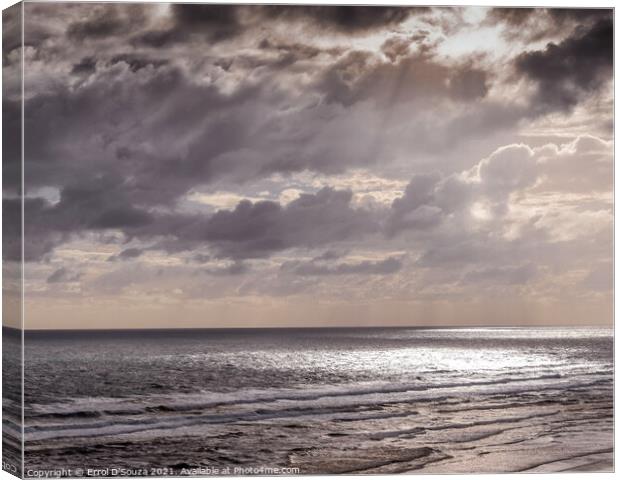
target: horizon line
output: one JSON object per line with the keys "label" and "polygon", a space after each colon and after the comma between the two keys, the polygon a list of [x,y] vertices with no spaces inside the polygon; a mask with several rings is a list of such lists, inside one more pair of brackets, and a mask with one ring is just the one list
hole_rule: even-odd
{"label": "horizon line", "polygon": [[9,330],[17,332],[36,333],[67,332],[91,332],[95,333],[112,332],[121,332],[132,333],[136,332],[169,331],[212,331],[235,330],[290,330],[335,329],[374,329],[378,328],[399,329],[465,329],[488,328],[494,329],[511,328],[599,328],[614,329],[614,325],[573,325],[565,324],[551,325],[547,324],[543,325],[539,325],[515,324],[516,325],[362,325],[358,326],[344,325],[304,326],[239,326],[217,327],[155,327],[103,328],[47,328],[23,329],[5,325],[2,326],[3,330]]}

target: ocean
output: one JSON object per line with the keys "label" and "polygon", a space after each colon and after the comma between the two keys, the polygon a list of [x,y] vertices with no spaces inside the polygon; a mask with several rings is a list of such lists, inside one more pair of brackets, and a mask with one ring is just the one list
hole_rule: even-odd
{"label": "ocean", "polygon": [[[25,364],[25,474],[56,470],[59,476],[97,470],[100,476],[133,475],[194,475],[239,473],[334,474],[589,471],[613,470],[613,330],[600,328],[328,328],[320,329],[158,330],[123,332],[33,332],[26,335]],[[4,400],[5,410],[16,409],[9,391]]]}

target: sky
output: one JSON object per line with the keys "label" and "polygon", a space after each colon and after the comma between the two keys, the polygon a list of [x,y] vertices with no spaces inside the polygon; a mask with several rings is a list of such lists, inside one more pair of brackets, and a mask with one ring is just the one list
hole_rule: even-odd
{"label": "sky", "polygon": [[[24,8],[25,328],[128,328],[445,325],[611,325],[613,291],[613,22],[611,10],[351,7],[26,3]],[[20,42],[5,39],[2,64],[8,90],[19,80]],[[20,260],[19,238],[5,229],[5,262],[9,267]],[[17,211],[17,191],[4,188],[5,212]],[[5,151],[5,172],[18,165],[19,151]],[[19,113],[19,95],[4,98],[5,111]],[[19,133],[19,124],[7,117],[4,134]]]}

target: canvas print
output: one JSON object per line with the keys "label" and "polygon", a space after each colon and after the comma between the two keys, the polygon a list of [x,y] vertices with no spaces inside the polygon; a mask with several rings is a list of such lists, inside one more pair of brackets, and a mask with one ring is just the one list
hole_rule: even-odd
{"label": "canvas print", "polygon": [[3,11],[3,470],[20,477],[63,477],[550,472],[613,471],[613,10],[609,8],[550,8],[142,3],[23,1]]}

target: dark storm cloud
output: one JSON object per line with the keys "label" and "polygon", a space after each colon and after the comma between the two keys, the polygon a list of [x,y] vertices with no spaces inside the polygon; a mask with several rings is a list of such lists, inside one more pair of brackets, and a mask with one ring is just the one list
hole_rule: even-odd
{"label": "dark storm cloud", "polygon": [[368,275],[386,275],[395,273],[402,269],[403,265],[402,260],[398,257],[389,257],[385,259],[377,261],[365,261],[354,263],[342,263],[330,264],[324,261],[298,262],[287,262],[282,265],[282,269],[301,276],[343,275],[359,274]]}
{"label": "dark storm cloud", "polygon": [[104,39],[112,39],[117,35],[126,33],[141,26],[145,19],[145,10],[144,6],[137,4],[107,4],[92,6],[89,14],[80,19],[69,24],[66,31],[67,36],[72,40],[77,41],[83,41]]}
{"label": "dark storm cloud", "polygon": [[503,24],[505,28],[504,35],[511,40],[519,39],[527,41],[538,41],[545,38],[552,38],[559,35],[565,35],[579,25],[587,27],[602,19],[612,19],[612,9],[592,8],[571,9],[565,8],[493,8],[488,12],[485,24],[490,25]]}
{"label": "dark storm cloud", "polygon": [[556,24],[563,25],[567,22],[572,22],[576,21],[581,23],[593,19],[599,19],[602,17],[609,17],[611,13],[611,9],[597,8],[531,8],[527,7],[519,8],[506,8],[498,7],[490,10],[487,15],[489,21],[501,21],[516,27],[522,27],[533,17],[552,19]]}
{"label": "dark storm cloud", "polygon": [[345,33],[358,33],[397,25],[421,10],[426,12],[428,9],[409,8],[405,7],[361,6],[312,6],[273,5],[258,7],[267,18],[286,20],[299,20],[309,22],[320,28],[326,28]]}
{"label": "dark storm cloud", "polygon": [[130,229],[144,226],[152,222],[154,217],[145,210],[132,205],[124,192],[112,177],[67,187],[62,190],[59,203],[51,208],[53,212],[59,212],[56,219],[58,227],[73,230],[80,227],[93,230],[106,229]]}
{"label": "dark storm cloud", "polygon": [[[155,214],[129,204],[121,189],[115,188],[111,179],[81,186],[66,187],[62,192],[60,201],[54,206],[42,199],[28,200],[26,206],[27,220],[25,229],[27,235],[26,260],[39,260],[59,244],[75,235],[85,232],[122,231],[127,239],[150,240],[157,237],[164,237],[168,239],[149,248],[178,252],[209,245],[220,258],[240,259],[267,257],[276,252],[297,247],[314,248],[374,233],[379,230],[378,221],[371,212],[351,207],[351,192],[325,188],[314,194],[304,194],[286,206],[271,201],[251,202],[244,200],[232,210],[221,210],[211,215],[186,215],[165,213]],[[131,248],[109,260],[124,260],[138,257],[143,250]],[[20,252],[17,240],[8,253],[18,260]],[[227,273],[235,273],[236,266]]]}
{"label": "dark storm cloud", "polygon": [[242,27],[239,18],[239,7],[228,5],[208,5],[186,4],[171,4],[173,15],[179,28],[186,28],[192,30],[199,30],[206,33],[209,39],[216,41],[236,35]]}
{"label": "dark storm cloud", "polygon": [[170,28],[166,29],[146,30],[134,36],[132,40],[132,44],[147,46],[155,48],[160,48],[186,40],[188,36],[187,33],[176,29]]}
{"label": "dark storm cloud", "polygon": [[[65,232],[59,231],[54,223],[54,218],[48,215],[51,210],[49,204],[41,198],[24,198],[24,218],[28,220],[24,221],[24,261],[38,261],[69,238]],[[22,255],[21,247],[22,243],[21,228],[21,200],[17,198],[3,198],[3,259],[10,261],[21,261]]]}
{"label": "dark storm cloud", "polygon": [[96,38],[109,36],[121,32],[123,27],[118,18],[112,12],[114,11],[110,11],[99,17],[84,21],[75,23],[69,26],[67,33],[69,37],[78,40],[82,40],[86,38],[92,37]]}
{"label": "dark storm cloud", "polygon": [[[26,103],[26,127],[29,136],[38,140],[29,144],[29,181],[31,186],[42,184],[68,185],[76,178],[90,178],[93,184],[100,177],[115,177],[115,188],[132,201],[167,204],[184,192],[198,180],[204,182],[237,166],[229,162],[213,163],[217,155],[236,147],[245,139],[244,115],[243,104],[259,92],[255,86],[240,87],[237,92],[225,95],[212,86],[196,86],[177,69],[158,61],[119,54],[113,57],[113,62],[102,62],[96,76],[79,88],[58,87],[53,92],[31,97]],[[189,145],[183,141],[189,131],[194,131]],[[142,65],[160,66],[146,68]]]}
{"label": "dark storm cloud", "polygon": [[613,63],[613,21],[609,17],[596,22],[591,28],[577,28],[571,36],[558,44],[549,43],[544,50],[525,52],[516,58],[516,70],[537,84],[538,93],[534,107],[540,110],[553,109],[568,110],[576,105],[583,96],[595,92],[610,79]]}
{"label": "dark storm cloud", "polygon": [[323,30],[335,33],[352,34],[360,34],[381,28],[394,27],[419,10],[415,8],[368,6],[313,6],[271,5],[219,5],[173,4],[171,8],[172,12],[172,20],[169,26],[144,30],[133,37],[137,44],[158,48],[198,38],[213,42],[230,40],[245,33],[252,28],[259,28],[266,23],[280,22],[285,23],[296,22],[315,30]]}
{"label": "dark storm cloud", "polygon": [[[39,260],[49,253],[57,246],[78,234],[89,231],[98,232],[109,230],[120,230],[128,233],[145,228],[154,221],[155,217],[145,210],[131,205],[125,191],[118,187],[116,181],[110,178],[101,178],[65,187],[61,192],[60,201],[54,205],[41,198],[25,198],[24,203],[24,228],[25,234],[24,257],[27,262]],[[9,249],[7,254],[9,259],[18,260],[20,256],[19,241],[19,231],[14,228],[6,228],[6,235],[14,240],[8,242]],[[19,215],[20,211],[14,204],[18,199],[5,199],[3,201],[5,209],[13,215]],[[15,223],[20,219],[7,216],[5,221]]]}
{"label": "dark storm cloud", "polygon": [[[315,194],[302,194],[299,198],[284,206],[272,201],[261,201],[254,203],[244,199],[233,210],[220,210],[210,216],[194,215],[183,216],[177,215],[159,217],[156,222],[144,228],[126,232],[139,238],[150,238],[154,235],[166,235],[175,239],[170,243],[161,243],[158,248],[177,250],[190,250],[207,244],[219,258],[241,259],[267,257],[277,252],[293,248],[315,248],[365,236],[379,231],[379,223],[372,212],[354,208],[351,204],[351,192],[324,188]],[[205,256],[204,261],[211,260]]]}
{"label": "dark storm cloud", "polygon": [[206,223],[205,240],[212,244],[220,256],[239,258],[250,258],[267,256],[274,252],[294,247],[315,247],[356,237],[377,231],[378,227],[377,222],[369,212],[353,208],[351,204],[352,192],[335,190],[326,187],[315,194],[303,194],[297,199],[284,207],[275,202],[265,201],[254,203],[247,201],[240,202],[234,210],[217,212]]}
{"label": "dark storm cloud", "polygon": [[82,74],[90,74],[95,72],[96,68],[96,59],[93,57],[84,57],[81,61],[73,65],[71,72],[73,74],[81,75]]}
{"label": "dark storm cloud", "polygon": [[239,12],[244,7],[230,5],[170,4],[172,15],[171,26],[146,30],[133,37],[136,43],[158,48],[186,41],[194,36],[210,42],[217,42],[230,39],[242,33],[244,28],[239,19]]}

